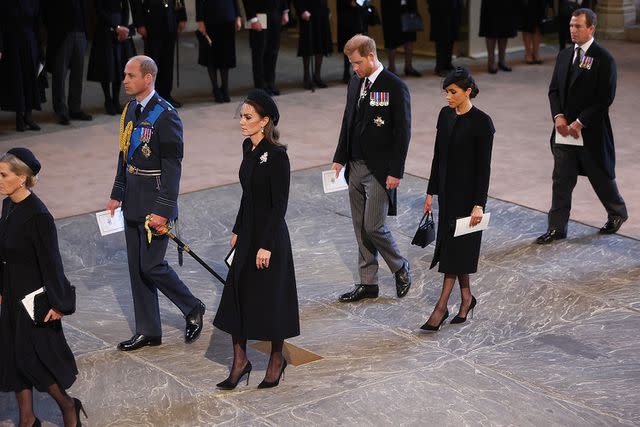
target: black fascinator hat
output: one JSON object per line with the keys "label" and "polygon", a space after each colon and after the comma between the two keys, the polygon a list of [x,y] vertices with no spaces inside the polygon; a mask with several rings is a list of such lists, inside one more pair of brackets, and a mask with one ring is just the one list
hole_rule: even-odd
{"label": "black fascinator hat", "polygon": [[457,67],[449,72],[443,81],[442,86],[443,89],[446,89],[449,85],[454,84],[466,91],[467,89],[471,88],[470,98],[476,97],[479,92],[479,90],[475,81],[471,75],[468,69],[461,67]]}
{"label": "black fascinator hat", "polygon": [[258,106],[261,111],[258,111],[261,115],[269,117],[272,121],[275,127],[278,123],[280,118],[278,108],[275,102],[271,96],[265,91],[261,89],[254,89],[249,92],[244,102],[250,101]]}
{"label": "black fascinator hat", "polygon": [[11,154],[20,160],[24,163],[30,168],[34,175],[37,175],[41,169],[41,164],[35,156],[29,149],[21,147],[17,147],[11,149],[7,151],[7,154]]}

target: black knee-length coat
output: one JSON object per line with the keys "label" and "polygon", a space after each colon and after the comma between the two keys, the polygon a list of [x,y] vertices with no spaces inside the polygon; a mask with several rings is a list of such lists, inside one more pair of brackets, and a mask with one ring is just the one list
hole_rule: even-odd
{"label": "black knee-length coat", "polygon": [[[290,172],[289,160],[285,148],[262,140],[253,151],[251,141],[247,138],[243,144],[243,159],[239,174],[243,193],[233,232],[237,235],[236,250],[214,322],[216,327],[233,335],[256,340],[279,340],[299,335],[299,322],[298,301],[291,245],[285,218],[289,194]],[[272,251],[268,269],[256,269],[256,253],[261,248]]]}
{"label": "black knee-length coat", "polygon": [[[294,3],[299,23],[299,36],[297,56],[301,57],[315,55],[329,55],[333,51],[333,46],[330,23],[330,12],[327,0],[296,0]],[[301,16],[306,10],[311,14],[311,18],[307,21],[303,20]]]}
{"label": "black knee-length coat", "polygon": [[511,38],[516,36],[520,16],[517,3],[513,0],[482,0],[481,6],[479,36],[489,38]]}
{"label": "black knee-length coat", "polygon": [[44,326],[35,327],[21,302],[24,296],[44,286],[51,306],[66,315],[75,312],[75,294],[64,273],[58,245],[56,228],[52,217],[45,206],[34,193],[16,205],[7,197],[3,202],[0,223],[0,293],[2,297],[0,312],[0,391],[9,392],[35,387],[42,392],[55,382],[65,390],[74,383],[77,373],[75,359],[66,341],[60,321],[49,322]]}
{"label": "black knee-length coat", "polygon": [[137,54],[131,37],[119,42],[116,37],[116,30],[117,26],[129,27],[130,31],[129,36],[133,35],[134,26],[129,26],[129,0],[94,0],[95,11],[97,16],[96,29],[92,44],[87,73],[87,80],[92,81],[109,83],[122,81],[124,77],[124,67],[129,59]]}
{"label": "black knee-length coat", "polygon": [[475,107],[465,114],[457,115],[454,109],[445,106],[439,114],[434,152],[427,194],[438,196],[438,219],[436,243],[433,260],[430,269],[439,263],[439,272],[453,274],[476,273],[481,242],[482,232],[476,232],[453,238],[456,219],[470,216],[474,205],[485,207],[486,203],[490,177],[490,167],[493,137],[495,131],[491,118],[485,113]]}

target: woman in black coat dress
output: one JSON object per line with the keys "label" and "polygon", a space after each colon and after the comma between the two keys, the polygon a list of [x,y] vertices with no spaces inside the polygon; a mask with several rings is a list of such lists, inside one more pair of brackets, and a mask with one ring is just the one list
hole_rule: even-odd
{"label": "woman in black coat dress", "polygon": [[417,12],[417,0],[381,0],[381,10],[384,42],[388,57],[388,70],[396,74],[395,54],[398,47],[404,45],[405,55],[405,63],[404,72],[406,76],[411,76],[420,77],[421,73],[414,69],[412,65],[413,45],[416,40],[416,32],[402,32],[401,17],[404,12]]}
{"label": "woman in black coat dress", "polygon": [[271,341],[271,354],[265,377],[258,387],[265,388],[277,386],[287,364],[282,354],[284,339],[299,335],[299,321],[297,291],[291,245],[285,218],[289,194],[290,168],[286,148],[278,142],[278,132],[275,128],[280,118],[277,107],[269,95],[262,90],[257,89],[250,92],[241,109],[240,125],[245,139],[243,143],[243,159],[239,173],[243,193],[230,244],[236,249],[213,325],[232,335],[234,358],[229,378],[216,385],[223,389],[233,389],[246,373],[248,382],[252,366],[246,355],[246,339]]}
{"label": "woman in black coat dress", "polygon": [[[75,312],[75,293],[64,273],[58,246],[56,228],[52,217],[45,206],[35,194],[30,191],[35,183],[41,165],[27,148],[13,148],[0,157],[0,194],[6,196],[3,202],[0,220],[0,369],[0,392],[15,392],[19,408],[20,425],[40,426],[32,407],[33,387],[52,396],[61,409],[65,426],[80,425],[78,415],[83,406],[78,399],[71,398],[65,391],[74,383],[77,373],[75,359],[66,342],[60,318]],[[21,302],[24,297],[44,286],[50,307],[42,326],[35,326]]]}
{"label": "woman in black coat dress", "polygon": [[544,62],[540,59],[539,50],[541,39],[540,25],[545,16],[547,6],[551,0],[521,0],[521,26],[523,41],[525,49],[525,62],[528,64],[541,64]]}
{"label": "woman in black coat dress", "polygon": [[430,331],[436,331],[448,316],[447,303],[457,277],[461,292],[461,303],[459,311],[451,323],[464,323],[469,312],[475,308],[476,300],[471,293],[469,275],[476,272],[481,242],[482,232],[475,232],[453,238],[456,219],[471,216],[470,226],[475,226],[481,221],[486,203],[490,174],[490,165],[494,128],[490,117],[472,105],[470,99],[477,95],[478,89],[468,70],[458,67],[445,78],[443,85],[449,105],[441,110],[438,120],[434,155],[424,208],[424,213],[431,212],[433,195],[438,195],[439,210],[436,246],[431,268],[439,263],[439,272],[444,273],[443,288],[438,302],[428,321],[420,328]]}
{"label": "woman in black coat dress", "polygon": [[0,5],[0,29],[3,41],[0,48],[0,107],[3,111],[16,111],[16,130],[23,133],[26,129],[37,131],[41,129],[33,120],[32,110],[40,110],[40,88],[38,80],[39,65],[43,57],[40,40],[40,29],[42,24],[40,14],[40,0],[1,0]]}
{"label": "woman in black coat dress", "polygon": [[[321,69],[323,60],[323,56],[327,56],[332,53],[333,44],[331,35],[330,22],[330,11],[328,5],[327,0],[295,0],[296,11],[299,21],[299,28],[300,36],[298,42],[298,48],[297,55],[303,58],[303,84],[305,89],[310,89],[315,86],[321,88],[327,88],[326,84],[321,78]],[[315,56],[314,70],[310,70],[311,56]],[[310,76],[313,71],[313,77]]]}
{"label": "woman in black coat dress", "polygon": [[[506,50],[508,38],[514,38],[517,34],[518,12],[513,0],[482,0],[481,7],[479,37],[486,37],[486,42],[488,57],[488,72],[492,74],[497,73],[498,68],[503,71],[509,72],[513,70],[506,64]],[[497,66],[495,62],[495,52],[496,44],[498,45],[499,58]]]}
{"label": "woman in black coat dress", "polygon": [[104,104],[105,112],[110,115],[115,115],[123,111],[119,101],[120,88],[124,75],[124,66],[130,58],[137,54],[132,40],[133,26],[129,26],[129,0],[94,0],[95,10],[97,16],[96,29],[94,36],[88,65],[87,80],[101,83],[105,99]]}
{"label": "woman in black coat dress", "polygon": [[[207,67],[214,98],[216,103],[230,102],[228,83],[229,69],[236,67],[236,53],[235,42],[236,32],[241,30],[242,25],[240,11],[237,0],[196,0],[196,19],[198,26],[197,34],[199,45],[198,64]],[[218,85],[218,71],[220,75],[220,85]]]}
{"label": "woman in black coat dress", "polygon": [[338,52],[343,53],[343,81],[346,85],[351,77],[351,66],[348,57],[342,52],[347,41],[356,34],[361,34],[366,35],[368,30],[367,11],[365,7],[361,6],[354,0],[337,0],[337,32],[338,30],[337,44]]}

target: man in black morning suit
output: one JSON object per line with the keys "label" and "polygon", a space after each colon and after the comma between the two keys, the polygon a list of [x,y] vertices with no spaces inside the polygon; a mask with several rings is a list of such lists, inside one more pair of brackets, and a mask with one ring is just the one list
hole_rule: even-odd
{"label": "man in black morning suit", "polygon": [[[280,92],[275,85],[277,59],[280,43],[281,26],[288,24],[289,0],[243,0],[247,20],[251,27],[249,37],[252,59],[252,69],[255,88],[263,89],[272,95],[279,95]],[[267,14],[267,29],[263,28],[258,19],[258,14]]]}
{"label": "man in black morning suit", "polygon": [[[555,125],[551,138],[551,147],[554,157],[552,204],[548,216],[548,231],[537,239],[537,244],[546,244],[566,237],[571,205],[571,199],[578,175],[586,175],[609,216],[599,233],[614,234],[628,217],[625,203],[618,191],[615,179],[615,153],[612,129],[608,112],[615,96],[616,84],[616,64],[611,54],[593,39],[596,25],[596,14],[589,9],[582,8],[575,11],[571,16],[570,29],[573,45],[559,53],[549,89],[550,106]],[[582,136],[585,145],[581,146],[556,143],[556,133],[574,139]]]}
{"label": "man in black morning suit", "polygon": [[157,63],[158,71],[156,86],[158,94],[170,103],[176,108],[180,108],[182,104],[171,97],[171,93],[173,85],[173,70],[177,33],[184,30],[187,18],[186,11],[183,0],[130,0],[132,12],[133,21],[137,31],[144,39],[144,53]]}
{"label": "man in black morning suit", "polygon": [[125,222],[125,235],[135,315],[136,331],[132,338],[119,344],[118,348],[123,351],[134,350],[147,345],[159,345],[161,341],[161,326],[157,293],[158,289],[176,305],[186,317],[185,342],[193,342],[201,333],[205,305],[193,295],[165,260],[168,239],[167,235],[157,236],[148,241],[145,221],[148,215],[150,228],[158,230],[179,216],[177,203],[183,153],[182,124],[175,109],[155,92],[153,85],[158,68],[151,58],[144,56],[135,56],[126,64],[124,86],[127,94],[136,97],[127,104],[121,119],[120,144],[117,172],[107,209],[112,213],[118,206],[122,206]]}
{"label": "man in black morning suit", "polygon": [[366,298],[378,297],[378,254],[381,255],[395,276],[397,296],[402,298],[408,292],[411,282],[408,261],[402,257],[392,235],[385,223],[386,215],[397,215],[397,189],[403,176],[404,166],[410,140],[411,125],[410,96],[406,84],[395,75],[384,68],[377,58],[375,40],[363,35],[356,35],[345,44],[344,51],[353,67],[355,73],[349,82],[346,105],[338,144],[333,160],[333,169],[337,177],[341,169],[346,166],[345,177],[349,184],[349,197],[353,224],[359,251],[359,273],[360,281],[353,290],[339,297],[342,302],[351,302]]}

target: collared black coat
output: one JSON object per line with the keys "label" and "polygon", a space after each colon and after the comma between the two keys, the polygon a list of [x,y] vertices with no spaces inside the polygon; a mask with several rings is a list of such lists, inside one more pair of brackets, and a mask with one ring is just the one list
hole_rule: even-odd
{"label": "collared black coat", "polygon": [[519,12],[517,3],[513,0],[482,0],[481,6],[479,36],[489,38],[511,38],[517,35]]}
{"label": "collared black coat", "polygon": [[[124,77],[124,66],[131,57],[137,54],[131,37],[134,33],[134,27],[129,25],[129,0],[93,0],[97,19],[96,24],[96,29],[94,34],[87,72],[87,81],[110,82],[122,81]],[[123,41],[117,41],[116,30],[117,26],[129,27],[129,38]]]}
{"label": "collared black coat", "polygon": [[455,222],[458,218],[469,217],[475,205],[486,207],[490,176],[490,167],[493,137],[495,131],[491,118],[485,113],[475,107],[465,114],[459,116],[451,107],[443,107],[438,118],[436,138],[427,194],[438,196],[438,218],[436,246],[430,269],[439,263],[439,272],[452,274],[476,273],[481,241],[482,232],[476,232],[454,238]]}
{"label": "collared black coat", "polygon": [[337,14],[337,45],[338,51],[342,53],[345,44],[350,38],[357,34],[367,34],[368,28],[367,13],[367,9],[357,4],[353,5],[351,0],[337,0],[336,4]]}
{"label": "collared black coat", "polygon": [[87,9],[86,0],[58,0],[54,1],[42,1],[43,20],[47,31],[46,67],[49,72],[54,69],[54,63],[56,55],[68,34],[74,29],[74,17],[76,13],[80,14],[83,19],[83,30],[86,34],[86,13]]}
{"label": "collared black coat", "polygon": [[443,40],[456,40],[459,36],[459,29],[461,24],[462,14],[464,9],[462,0],[428,0],[428,7],[430,18],[430,40],[434,41]]}
{"label": "collared black coat", "polygon": [[406,12],[417,12],[417,0],[407,0],[405,5],[401,5],[401,0],[381,0],[381,11],[384,43],[385,49],[394,49],[401,46],[406,42],[416,41],[416,32],[403,32],[401,24],[401,15]]}
{"label": "collared black coat", "polygon": [[[580,68],[568,78],[574,54],[574,44],[563,50],[558,54],[551,82],[549,88],[549,99],[552,118],[562,113],[570,124],[578,118],[583,125],[582,134],[585,148],[597,164],[611,179],[615,179],[615,152],[614,141],[611,123],[609,116],[609,108],[615,97],[617,79],[616,62],[609,52],[600,45],[595,40],[583,56],[594,58],[590,68]],[[550,142],[552,146],[555,142],[555,126],[551,135]]]}
{"label": "collared black coat", "polygon": [[[330,12],[327,0],[294,0],[294,4],[298,18],[299,26],[300,30],[299,35],[297,55],[301,57],[315,55],[328,55],[332,52],[333,47],[330,24]],[[309,21],[302,20],[301,14],[306,11],[312,15]]]}
{"label": "collared black coat", "polygon": [[[237,235],[236,250],[214,322],[215,326],[230,334],[248,339],[265,340],[278,340],[300,335],[298,301],[291,244],[285,217],[288,202],[290,178],[290,163],[285,148],[262,140],[253,151],[250,138],[243,142],[243,159],[239,173],[243,193],[233,231]],[[269,267],[265,269],[256,269],[256,255],[260,248],[271,251]]]}
{"label": "collared black coat", "polygon": [[[370,88],[370,93],[377,92],[387,92],[389,96],[389,106],[371,106],[368,98],[364,100],[361,108],[365,108],[363,126],[359,129],[355,129],[353,125],[358,101],[363,80],[354,74],[348,85],[346,106],[344,111],[339,141],[332,161],[346,166],[345,179],[349,180],[349,164],[351,149],[350,144],[352,132],[358,132],[360,140],[365,142],[362,147],[365,162],[378,182],[386,189],[386,176],[392,176],[399,179],[403,178],[405,162],[411,136],[411,105],[408,87],[400,78],[384,68]],[[390,199],[389,210],[389,215],[397,215],[397,190],[387,190]],[[375,121],[379,117],[383,123],[378,120],[379,126]]]}
{"label": "collared black coat", "polygon": [[3,202],[0,223],[0,293],[2,300],[0,315],[0,391],[9,392],[35,387],[42,392],[55,382],[65,390],[75,382],[77,371],[75,359],[65,339],[60,320],[49,322],[44,326],[35,326],[21,303],[26,295],[44,286],[51,306],[67,316],[75,312],[75,294],[64,273],[58,245],[56,226],[46,207],[33,192],[26,199],[16,204],[6,197]]}
{"label": "collared black coat", "polygon": [[132,15],[135,27],[145,26],[150,40],[162,39],[164,33],[177,33],[177,26],[178,22],[187,20],[186,10],[184,6],[184,2],[177,0],[131,0]]}
{"label": "collared black coat", "polygon": [[199,38],[199,50],[198,61],[199,65],[208,66],[212,66],[216,68],[234,68],[236,65],[236,48],[235,44],[236,32],[235,22],[237,17],[241,17],[239,5],[237,0],[196,0],[196,21],[203,21],[206,27],[206,30],[212,42],[210,46],[206,40]]}
{"label": "collared black coat", "polygon": [[176,110],[156,93],[143,110],[139,120],[135,121],[135,109],[137,104],[135,100],[130,101],[126,110],[125,123],[134,122],[134,128],[141,127],[150,127],[146,119],[148,115],[159,102],[165,109],[154,124],[150,141],[148,145],[151,150],[151,154],[148,158],[144,156],[142,149],[143,143],[135,150],[130,162],[132,166],[145,170],[161,170],[161,176],[144,176],[132,174],[127,171],[127,164],[123,159],[122,153],[118,152],[118,166],[111,194],[111,199],[121,201],[124,218],[129,221],[144,222],[147,215],[152,213],[172,220],[178,217],[178,207],[177,203],[181,173],[181,163],[183,156],[183,129],[181,121]]}
{"label": "collared black coat", "polygon": [[40,0],[0,0],[0,51],[3,55],[0,59],[0,109],[8,111],[27,112],[40,109],[40,85],[38,81],[37,74],[40,61],[44,56],[40,41],[41,25],[42,27]]}

